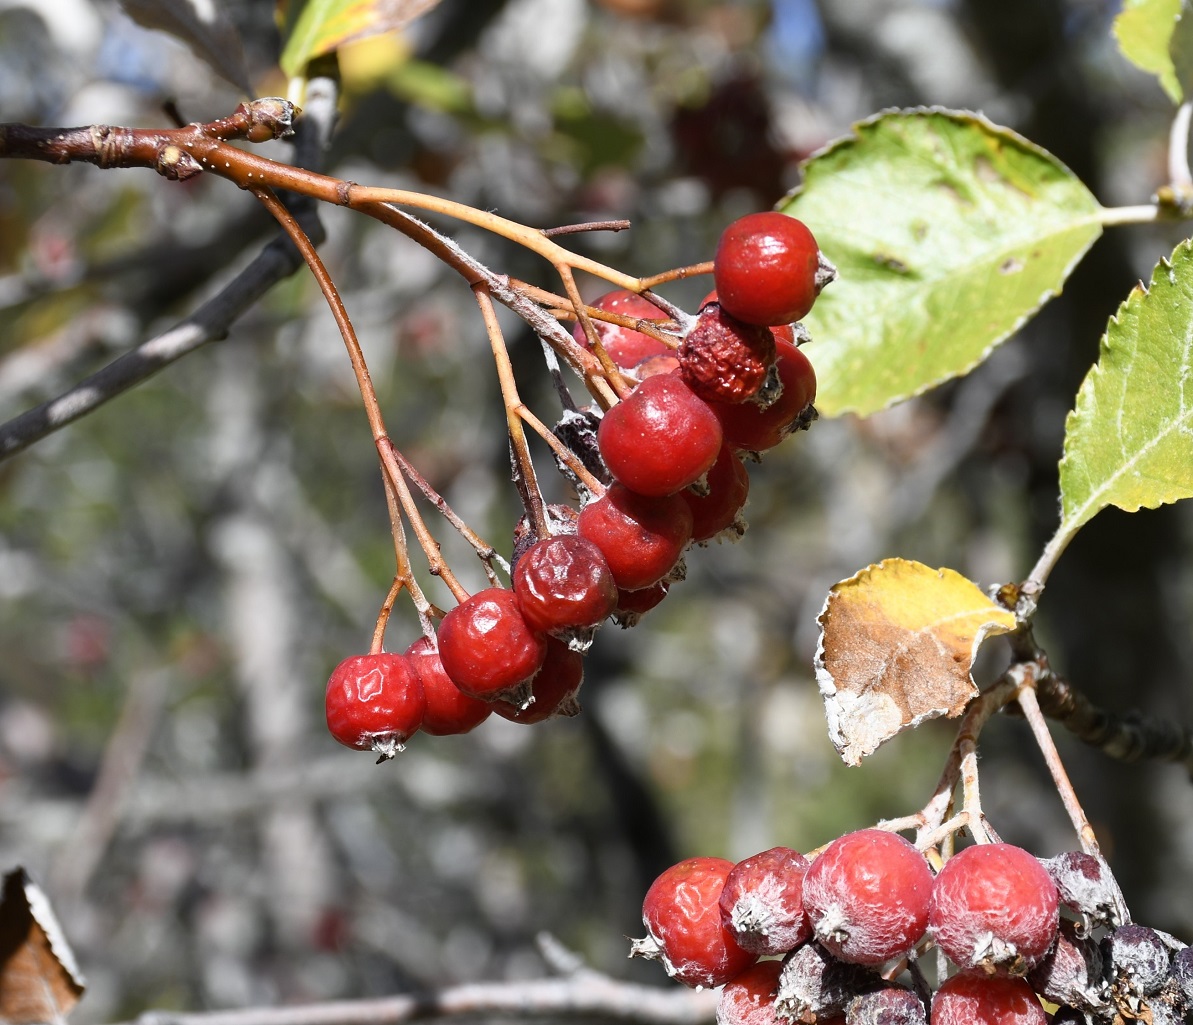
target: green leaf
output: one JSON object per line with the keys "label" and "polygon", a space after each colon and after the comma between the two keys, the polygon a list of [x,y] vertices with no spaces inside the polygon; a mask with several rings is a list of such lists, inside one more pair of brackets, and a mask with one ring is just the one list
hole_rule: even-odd
{"label": "green leaf", "polygon": [[1193,3],[1189,0],[1181,0],[1179,13],[1176,17],[1169,44],[1169,52],[1176,80],[1182,95],[1188,96],[1193,93]]}
{"label": "green leaf", "polygon": [[1064,453],[1060,466],[1062,521],[1057,536],[1066,540],[1108,504],[1132,512],[1193,496],[1193,242],[1185,241],[1154,270],[1149,290],[1139,285],[1119,308],[1102,339],[1099,360],[1086,377],[1067,420]]}
{"label": "green leaf", "polygon": [[310,60],[331,53],[342,45],[368,36],[399,29],[437,5],[441,0],[306,0],[294,21],[279,62],[287,77],[301,76]]}
{"label": "green leaf", "polygon": [[1181,0],[1126,0],[1123,9],[1113,23],[1113,33],[1124,56],[1141,69],[1157,76],[1163,89],[1174,103],[1180,103],[1183,97],[1170,50],[1176,20],[1181,8]]}
{"label": "green leaf", "polygon": [[856,125],[854,134],[813,156],[804,167],[804,182],[779,208],[807,222],[825,255],[838,266],[840,278],[824,291],[806,322],[816,343],[808,350],[818,375],[817,409],[830,416],[850,411],[865,415],[969,371],[1058,291],[1072,268],[1100,233],[1101,207],[1081,182],[1054,157],[1007,129],[994,126],[976,114],[930,109],[888,112]]}

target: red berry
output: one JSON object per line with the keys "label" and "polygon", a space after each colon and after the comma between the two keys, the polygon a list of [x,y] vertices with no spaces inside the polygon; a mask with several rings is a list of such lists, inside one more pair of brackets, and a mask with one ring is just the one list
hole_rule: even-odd
{"label": "red berry", "polygon": [[408,648],[406,654],[412,661],[423,687],[426,700],[426,709],[421,728],[423,732],[434,736],[455,735],[469,732],[487,718],[492,713],[492,705],[464,694],[449,677],[444,669],[440,655],[430,640],[424,637],[417,640]]}
{"label": "red berry", "polygon": [[722,442],[722,430],[717,416],[675,374],[650,376],[638,385],[629,395],[606,412],[598,430],[598,444],[605,463],[616,480],[641,495],[661,497],[675,493],[699,479],[715,461]]}
{"label": "red berry", "polygon": [[661,581],[648,587],[635,590],[618,589],[618,602],[613,617],[615,622],[623,628],[631,628],[636,625],[643,615],[660,604],[669,592],[669,582]]}
{"label": "red berry", "polygon": [[962,970],[979,966],[989,972],[1004,971],[1019,975],[1038,962],[1050,950],[1058,931],[1058,896],[1056,886],[1039,860],[1025,850],[1007,843],[975,845],[958,852],[945,863],[933,886],[929,924],[937,944]]}
{"label": "red berry", "polygon": [[784,965],[780,960],[761,961],[747,969],[725,984],[719,999],[716,1014],[716,1025],[790,1025],[785,1019],[780,1018],[775,1007],[779,975]]}
{"label": "red berry", "polygon": [[776,399],[764,408],[750,402],[729,404],[716,403],[711,406],[721,423],[725,441],[740,450],[764,451],[777,445],[795,428],[801,414],[815,398],[816,388],[815,372],[802,349],[784,340],[776,340],[776,369],[783,389]]}
{"label": "red berry", "polygon": [[577,523],[578,533],[594,543],[603,553],[619,588],[634,590],[651,587],[671,572],[691,537],[692,513],[682,498],[677,495],[660,498],[645,497],[616,483],[600,498],[588,503],[580,513]]}
{"label": "red berry", "polygon": [[[640,331],[614,324],[594,320],[593,325],[604,348],[614,363],[621,368],[630,368],[648,357],[671,352],[666,344]],[[604,294],[589,304],[596,309],[642,320],[666,321],[669,317],[661,309],[640,295],[623,289],[619,289]],[[591,348],[581,323],[573,325],[573,337],[586,348]]]}
{"label": "red berry", "polygon": [[719,304],[713,303],[703,308],[679,349],[680,372],[683,379],[698,396],[708,402],[742,402],[758,393],[775,358],[775,336],[768,329],[740,321],[726,313]]}
{"label": "red berry", "polygon": [[750,324],[777,325],[798,321],[810,311],[820,290],[836,273],[821,257],[815,238],[801,220],[776,212],[761,212],[740,217],[726,228],[719,239],[714,259],[714,280],[721,305],[734,316]]}
{"label": "red berry", "polygon": [[930,1019],[932,1025],[1046,1025],[1047,1017],[1043,1008],[1028,984],[1021,979],[990,976],[965,972],[951,977],[941,984],[933,998]]}
{"label": "red berry", "polygon": [[925,858],[913,845],[896,834],[878,829],[866,829],[845,835],[830,843],[813,861],[803,880],[803,902],[818,940],[839,960],[873,966],[908,952],[919,940],[926,929],[933,878]]}
{"label": "red berry", "polygon": [[812,927],[802,904],[803,880],[810,863],[802,854],[785,847],[776,847],[746,859],[736,865],[727,878],[720,900],[722,920],[741,947],[759,955],[777,955],[789,952],[811,936]]}
{"label": "red berry", "polygon": [[531,690],[528,700],[518,704],[500,700],[493,702],[493,710],[502,717],[523,724],[533,724],[555,717],[577,715],[581,709],[576,697],[583,680],[583,659],[580,653],[571,649],[563,642],[553,638],[548,641],[547,652],[542,665],[531,682]]}
{"label": "red berry", "polygon": [[754,955],[741,949],[722,925],[718,902],[725,880],[734,865],[726,859],[699,857],[686,860],[668,869],[657,878],[648,890],[643,903],[643,921],[649,934],[646,939],[633,942],[632,955],[660,958],[669,975],[690,986],[718,986],[730,980],[755,962]]}
{"label": "red berry", "polygon": [[741,537],[745,530],[745,523],[738,515],[746,502],[749,490],[749,476],[745,465],[728,444],[724,444],[716,461],[707,473],[707,494],[698,495],[690,488],[679,493],[693,513],[692,542],[708,541],[724,532],[734,540]]}
{"label": "red berry", "polygon": [[590,541],[577,535],[558,535],[541,540],[530,547],[514,566],[513,590],[523,617],[532,629],[544,632],[595,627],[613,611],[617,601],[617,587],[608,564],[600,549]]}
{"label": "red berry", "polygon": [[543,662],[546,650],[546,639],[528,626],[519,611],[513,591],[493,587],[478,592],[448,612],[439,627],[439,646],[443,667],[452,681],[467,695],[485,700],[508,696],[516,698],[518,689],[533,676]]}
{"label": "red berry", "polygon": [[327,683],[325,702],[327,725],[333,737],[342,744],[357,749],[374,751],[384,758],[392,757],[419,728],[426,710],[426,701],[422,685],[414,666],[406,656],[392,653],[378,653],[353,656],[342,661],[333,671]]}

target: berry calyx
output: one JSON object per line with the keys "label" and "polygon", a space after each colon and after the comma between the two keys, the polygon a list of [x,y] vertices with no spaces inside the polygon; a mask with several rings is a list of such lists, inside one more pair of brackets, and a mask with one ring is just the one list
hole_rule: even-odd
{"label": "berry calyx", "polygon": [[556,717],[578,715],[581,709],[577,697],[583,678],[583,656],[560,640],[552,638],[548,642],[546,654],[542,665],[530,683],[530,694],[519,704],[498,699],[492,703],[492,710],[502,717],[521,724],[534,724]]}
{"label": "berry calyx", "polygon": [[1028,984],[1019,978],[987,976],[976,973],[965,972],[949,978],[939,987],[932,1000],[931,1025],[1046,1025],[1047,1017],[1043,1008]]}
{"label": "berry calyx", "polygon": [[517,700],[519,688],[531,679],[542,663],[546,652],[546,638],[531,629],[521,615],[513,591],[492,587],[478,592],[448,612],[439,627],[439,648],[443,667],[456,686],[467,695],[484,700],[503,698]]}
{"label": "berry calyx", "polygon": [[1042,959],[1056,939],[1059,919],[1057,888],[1046,870],[1032,854],[1014,845],[999,843],[977,845],[963,849],[946,862],[933,884],[929,924],[937,944],[962,969],[980,967],[986,971],[1020,975]]}
{"label": "berry calyx", "polygon": [[717,303],[711,303],[702,309],[693,328],[689,331],[679,349],[680,374],[685,382],[699,397],[709,402],[739,403],[758,393],[775,358],[775,336],[765,328],[743,322],[731,316]]}
{"label": "berry calyx", "polygon": [[[594,319],[593,325],[602,345],[615,365],[626,370],[649,357],[670,352],[669,346],[657,339],[631,328]],[[596,309],[642,320],[667,321],[667,313],[640,295],[621,288],[602,295],[589,304]],[[578,321],[572,328],[573,338],[587,349],[592,348],[582,326]]]}
{"label": "berry calyx", "polygon": [[816,376],[811,364],[801,348],[779,338],[776,342],[776,373],[783,388],[772,403],[764,408],[750,402],[728,404],[715,402],[711,407],[721,423],[724,440],[737,449],[761,452],[774,447],[801,424],[801,415],[813,402],[816,392]]}
{"label": "berry calyx", "polygon": [[812,926],[802,904],[803,880],[810,863],[802,854],[785,847],[776,847],[739,862],[729,874],[719,901],[723,923],[741,947],[762,956],[785,954],[807,940],[812,935]]}
{"label": "berry calyx", "polygon": [[674,373],[647,377],[624,399],[606,412],[598,430],[598,444],[605,463],[615,479],[640,495],[662,497],[673,494],[699,479],[715,461],[722,442],[722,429],[716,414]]}
{"label": "berry calyx", "polygon": [[798,321],[810,311],[821,289],[837,275],[834,267],[823,258],[812,232],[798,219],[777,212],[767,211],[747,215],[731,223],[720,236],[714,258],[714,280],[721,305],[733,316],[752,324],[777,325]]}
{"label": "berry calyx", "polygon": [[745,533],[746,524],[739,514],[747,501],[749,490],[749,476],[745,465],[728,444],[724,444],[717,458],[706,477],[706,494],[697,494],[691,487],[679,493],[693,514],[692,541],[696,543],[706,542],[723,534],[733,540],[737,540]]}
{"label": "berry calyx", "polygon": [[617,587],[611,570],[601,551],[593,542],[577,535],[560,535],[540,540],[531,546],[514,565],[513,590],[523,617],[532,629],[547,633],[564,630],[586,629],[597,626],[612,612],[617,602]]}
{"label": "berry calyx", "polygon": [[377,752],[380,760],[391,758],[402,749],[407,739],[420,728],[426,708],[426,701],[422,685],[414,666],[406,656],[392,653],[378,653],[352,656],[340,662],[332,672],[326,687],[325,708],[328,728],[334,738],[344,746]]}
{"label": "berry calyx", "polygon": [[682,497],[675,495],[662,498],[650,498],[632,491],[619,483],[606,490],[604,495],[584,507],[577,521],[577,532],[595,544],[605,556],[618,587],[630,591],[651,587],[672,572],[691,537],[692,514]]}
{"label": "berry calyx", "polygon": [[422,732],[435,736],[456,735],[469,732],[490,716],[493,709],[491,704],[463,694],[444,670],[440,654],[429,639],[424,637],[415,641],[406,651],[421,681],[426,701],[426,707],[421,727]]}
{"label": "berry calyx", "polygon": [[895,833],[877,829],[864,829],[833,840],[813,861],[803,880],[803,903],[818,940],[831,954],[845,962],[874,966],[909,951],[921,938],[928,923],[928,906],[933,887],[932,874],[924,857],[913,845]]}
{"label": "berry calyx", "polygon": [[649,936],[632,944],[631,955],[660,959],[669,975],[692,987],[712,987],[724,984],[754,963],[755,956],[739,947],[722,924],[718,902],[727,876],[734,863],[719,858],[697,857],[680,862],[663,872],[648,889],[643,905],[643,921]]}

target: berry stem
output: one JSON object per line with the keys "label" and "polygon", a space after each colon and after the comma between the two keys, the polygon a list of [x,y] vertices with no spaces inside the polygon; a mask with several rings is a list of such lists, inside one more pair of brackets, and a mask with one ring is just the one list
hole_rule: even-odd
{"label": "berry stem", "polygon": [[588,308],[580,296],[571,268],[563,264],[556,264],[555,268],[560,277],[575,314],[582,326],[594,353],[601,362],[605,378],[618,398],[624,397],[631,389],[607,352],[587,313]]}
{"label": "berry stem", "polygon": [[378,614],[368,654],[374,655],[382,653],[384,649],[384,638],[387,625],[395,603],[398,596],[405,587],[405,582],[401,574],[395,574],[389,590]]}
{"label": "berry stem", "polygon": [[659,285],[696,276],[712,274],[713,270],[713,261],[707,261],[695,265],[691,265],[666,271],[653,276],[640,279],[640,285],[643,290],[655,288]]}
{"label": "berry stem", "polygon": [[553,452],[568,468],[594,497],[598,497],[605,492],[605,485],[589,472],[571,450],[566,447],[542,421],[537,418],[524,404],[519,403],[516,409],[517,414],[543,439]]}
{"label": "berry stem", "polygon": [[1012,667],[1011,672],[1020,677],[1020,685],[1014,696],[1024,715],[1043,756],[1066,811],[1077,833],[1084,851],[1097,856],[1101,854],[1097,838],[1079,801],[1056,747],[1038,703],[1036,693],[1036,667],[1029,664],[1022,664]]}
{"label": "berry stem", "polygon": [[624,219],[617,219],[577,223],[559,226],[553,228],[539,229],[542,236],[550,238],[565,235],[596,231],[607,231],[618,232],[631,228],[631,221]]}
{"label": "berry stem", "polygon": [[[674,349],[678,347],[679,341],[674,333],[660,328],[660,321],[637,318],[585,305],[584,310],[590,319],[625,327],[647,335]],[[568,299],[549,291],[515,279],[510,279],[510,284],[536,301],[548,307],[551,315],[571,320],[580,320]],[[678,311],[677,324],[689,319],[687,314],[654,294],[645,296],[674,317],[673,311]]]}

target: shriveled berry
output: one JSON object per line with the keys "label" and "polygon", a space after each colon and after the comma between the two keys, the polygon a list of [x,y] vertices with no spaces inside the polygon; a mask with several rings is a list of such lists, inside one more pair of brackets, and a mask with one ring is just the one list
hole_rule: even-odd
{"label": "shriveled berry", "polygon": [[841,1013],[856,996],[882,986],[882,979],[875,969],[838,960],[816,942],[809,942],[798,948],[786,958],[780,978],[776,1002],[779,1013],[791,1021],[802,1023],[818,1023],[828,1016]]}
{"label": "shriveled berry", "polygon": [[863,829],[832,841],[813,861],[804,878],[803,902],[819,942],[840,960],[873,966],[908,952],[920,939],[928,923],[928,905],[934,882],[927,861],[913,845],[895,833],[877,829]]}
{"label": "shriveled berry", "polygon": [[1116,990],[1135,997],[1145,997],[1156,993],[1168,979],[1171,969],[1172,951],[1158,932],[1152,928],[1135,924],[1126,924],[1111,932],[1101,943],[1108,973]]}
{"label": "shriveled berry", "polygon": [[519,704],[501,700],[493,702],[493,710],[502,717],[521,724],[533,724],[555,717],[576,715],[581,711],[577,697],[583,678],[583,656],[562,641],[552,638],[548,642],[546,654],[542,665],[532,680],[529,697]]}
{"label": "shriveled berry", "polygon": [[785,1020],[779,1017],[775,1005],[779,976],[783,966],[780,960],[763,961],[745,970],[724,985],[719,999],[716,1014],[717,1025],[786,1025]]}
{"label": "shriveled berry", "polygon": [[1022,979],[963,972],[948,979],[939,987],[932,1001],[930,1025],[1046,1025],[1047,1017],[1043,1008],[1028,984]]}
{"label": "shriveled berry", "polygon": [[740,403],[756,395],[766,379],[768,371],[776,358],[775,337],[767,328],[745,323],[731,316],[716,302],[702,308],[695,324],[685,337],[678,352],[681,377],[698,396],[708,402]]}
{"label": "shriveled berry", "polygon": [[1186,1004],[1193,1005],[1193,947],[1187,946],[1177,951],[1172,960],[1171,971],[1180,993]]}
{"label": "shriveled berry", "polygon": [[937,877],[933,889],[929,925],[938,945],[962,969],[977,967],[1019,975],[1038,963],[1051,947],[1057,933],[1059,917],[1056,886],[1039,861],[1028,852],[1011,844],[980,844],[961,850],[946,862]]}
{"label": "shriveled berry", "polygon": [[660,498],[646,497],[616,483],[600,498],[589,503],[580,513],[577,524],[578,533],[594,543],[604,555],[618,587],[628,590],[647,588],[659,582],[671,572],[691,538],[692,514],[682,497],[676,495]]}
{"label": "shriveled berry", "polygon": [[1086,932],[1099,926],[1117,926],[1128,919],[1125,900],[1108,864],[1099,856],[1081,851],[1068,851],[1041,862],[1056,885],[1060,904],[1081,916]]}
{"label": "shriveled berry", "polygon": [[881,988],[857,996],[847,1005],[845,1018],[847,1025],[928,1025],[928,1011],[923,1002],[912,990],[893,984],[889,984]]}
{"label": "shriveled berry", "polygon": [[444,669],[438,650],[428,638],[420,638],[407,649],[406,654],[411,660],[421,682],[426,700],[426,707],[421,726],[421,731],[433,736],[456,735],[469,732],[487,718],[493,712],[490,703],[465,695],[449,677]]}
{"label": "shriveled berry", "polygon": [[776,370],[783,389],[772,403],[764,408],[750,402],[730,404],[716,403],[711,406],[721,423],[725,441],[737,449],[761,452],[776,446],[798,426],[801,416],[814,400],[816,391],[815,373],[807,357],[799,347],[780,339],[776,344]]}
{"label": "shriveled berry", "polygon": [[375,751],[382,759],[392,757],[421,726],[426,708],[426,700],[422,684],[411,660],[402,654],[376,653],[352,656],[339,663],[328,680],[325,696],[325,709],[328,728],[334,738],[343,745],[357,749]]}
{"label": "shriveled berry", "polygon": [[619,589],[617,606],[613,615],[614,621],[624,629],[633,628],[646,613],[660,604],[669,592],[670,584],[666,581],[660,581],[651,586],[634,590]]}
{"label": "shriveled berry", "polygon": [[[670,349],[665,343],[642,332],[615,324],[594,320],[593,325],[602,345],[614,363],[620,368],[629,368],[650,356],[668,353]],[[599,297],[589,304],[596,309],[642,320],[655,321],[668,321],[667,314],[641,295],[618,288]],[[581,324],[577,322],[573,327],[573,335],[578,343],[587,348],[591,347]]]}
{"label": "shriveled berry", "polygon": [[617,601],[617,587],[611,570],[600,549],[592,542],[578,535],[561,535],[542,539],[529,548],[514,567],[513,589],[520,612],[532,629],[547,632],[595,627],[613,611]]}
{"label": "shriveled berry", "polygon": [[492,587],[478,592],[448,612],[439,627],[439,648],[443,667],[452,681],[467,695],[485,700],[507,697],[516,698],[519,688],[531,678],[542,664],[546,651],[546,638],[532,630],[521,615],[513,591]]}
{"label": "shriveled berry", "polygon": [[1062,919],[1056,941],[1051,949],[1026,977],[1033,990],[1050,1002],[1091,1011],[1104,1009],[1108,1003],[1108,988],[1103,977],[1103,958],[1098,945],[1091,937],[1079,935],[1071,922]]}
{"label": "shriveled berry", "polygon": [[607,411],[598,430],[598,443],[602,457],[615,479],[638,494],[654,497],[671,495],[699,479],[711,466],[721,449],[722,431],[717,415],[675,374],[663,374],[646,378],[624,399]]}
{"label": "shriveled berry", "polygon": [[681,491],[680,495],[693,513],[692,541],[700,543],[724,536],[736,541],[745,533],[746,525],[740,513],[749,495],[749,474],[744,464],[729,445],[723,444],[716,461],[707,473],[705,494],[698,494],[691,488]]}
{"label": "shriveled berry", "polygon": [[822,257],[814,237],[803,222],[784,214],[770,211],[746,215],[733,222],[721,234],[714,257],[714,281],[721,304],[732,315],[751,324],[778,325],[799,320],[810,311],[821,289],[836,276],[835,268]]}
{"label": "shriveled berry", "polygon": [[802,854],[785,847],[775,847],[739,862],[729,874],[720,898],[722,921],[743,948],[760,955],[775,955],[787,953],[810,937],[813,930],[802,904],[803,880],[810,863]]}
{"label": "shriveled berry", "polygon": [[698,857],[678,863],[661,874],[648,889],[643,905],[643,921],[649,936],[633,942],[631,955],[660,959],[669,975],[690,986],[712,987],[726,983],[754,963],[755,956],[739,947],[722,924],[718,902],[725,880],[734,865],[725,859]]}

